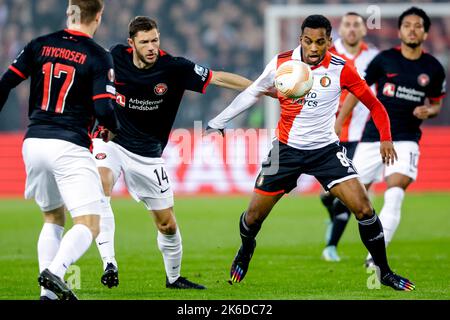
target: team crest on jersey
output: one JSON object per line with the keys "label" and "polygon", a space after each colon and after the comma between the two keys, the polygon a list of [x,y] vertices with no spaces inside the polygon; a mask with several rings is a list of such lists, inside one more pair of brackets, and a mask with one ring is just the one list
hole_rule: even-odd
{"label": "team crest on jersey", "polygon": [[385,83],[384,87],[383,88],[383,95],[390,97],[394,97],[396,88],[395,84],[389,83]]}
{"label": "team crest on jersey", "polygon": [[155,94],[159,96],[163,95],[168,91],[168,87],[167,84],[163,83],[160,83],[156,85],[154,89]]}
{"label": "team crest on jersey", "polygon": [[126,97],[124,95],[117,93],[116,96],[116,103],[122,107],[125,107],[126,103]]}
{"label": "team crest on jersey", "polygon": [[108,72],[108,79],[110,82],[114,82],[115,80],[115,73],[114,69],[111,68]]}
{"label": "team crest on jersey", "polygon": [[104,153],[99,153],[97,154],[96,154],[95,158],[98,160],[103,160],[108,156]]}
{"label": "team crest on jersey", "polygon": [[324,76],[320,79],[320,83],[322,87],[329,87],[331,84],[331,80],[328,76]]}
{"label": "team crest on jersey", "polygon": [[418,79],[418,84],[423,87],[427,86],[429,84],[430,80],[429,76],[427,74],[423,73],[419,75],[417,81]]}

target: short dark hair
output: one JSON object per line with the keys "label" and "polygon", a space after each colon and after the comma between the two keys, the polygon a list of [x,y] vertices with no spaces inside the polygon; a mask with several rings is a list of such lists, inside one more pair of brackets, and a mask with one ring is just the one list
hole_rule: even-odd
{"label": "short dark hair", "polygon": [[330,38],[331,34],[332,27],[330,22],[325,16],[321,15],[309,15],[303,22],[301,28],[302,33],[303,33],[305,28],[310,28],[314,29],[323,28],[326,30],[326,35]]}
{"label": "short dark hair", "polygon": [[81,16],[79,21],[83,24],[89,24],[95,20],[97,14],[103,10],[104,4],[103,0],[69,0],[69,6],[75,6],[79,7]]}
{"label": "short dark hair", "polygon": [[360,17],[364,22],[365,20],[365,18],[360,14],[356,12],[350,11],[351,12],[347,12],[344,16],[355,16]]}
{"label": "short dark hair", "polygon": [[129,36],[130,38],[134,38],[138,32],[143,31],[150,31],[154,29],[158,29],[158,27],[156,21],[148,17],[142,16],[137,16],[131,20],[129,24]]}
{"label": "short dark hair", "polygon": [[404,18],[407,16],[412,15],[416,15],[422,18],[423,19],[424,27],[425,32],[428,32],[431,25],[431,21],[425,11],[417,7],[413,6],[402,13],[399,18],[398,23],[398,28],[400,29]]}

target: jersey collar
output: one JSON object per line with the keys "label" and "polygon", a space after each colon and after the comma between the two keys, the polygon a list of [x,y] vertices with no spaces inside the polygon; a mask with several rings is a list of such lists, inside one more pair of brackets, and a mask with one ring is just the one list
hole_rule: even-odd
{"label": "jersey collar", "polygon": [[68,29],[64,29],[64,31],[72,35],[76,36],[80,36],[90,38],[91,38],[93,37],[88,34],[75,30]]}

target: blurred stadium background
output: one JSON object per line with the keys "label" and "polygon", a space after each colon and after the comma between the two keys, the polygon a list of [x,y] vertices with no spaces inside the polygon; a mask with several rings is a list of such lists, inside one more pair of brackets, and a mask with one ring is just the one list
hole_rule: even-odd
{"label": "blurred stadium background", "polygon": [[[165,1],[161,0],[139,1],[135,0],[106,0],[106,8],[102,25],[95,37],[106,49],[119,42],[125,42],[127,37],[127,24],[134,15],[149,15],[158,21],[162,39],[162,49],[174,55],[181,55],[212,69],[234,72],[254,80],[263,69],[268,58],[264,56],[266,46],[264,20],[267,7],[271,5],[292,5],[313,4],[326,6],[336,4],[361,4],[361,1],[339,1],[265,0],[261,1],[243,0],[210,1],[190,0]],[[191,162],[180,159],[179,142],[172,138],[165,153],[168,163],[168,169],[175,191],[179,194],[218,193],[245,193],[251,190],[260,160],[267,152],[270,134],[258,133],[258,147],[241,139],[237,141],[226,141],[226,155],[214,144],[203,143],[200,136],[193,135]],[[0,70],[4,71],[26,43],[36,36],[65,27],[64,14],[67,1],[51,0],[0,0]],[[28,82],[24,82],[12,93],[0,117],[0,196],[21,196],[23,189],[24,172],[20,152],[22,134],[27,125],[28,99]],[[424,191],[450,191],[450,99],[446,98],[441,114],[436,118],[425,122],[418,182],[410,189]],[[187,91],[174,128],[194,128],[194,121],[202,121],[203,125],[222,110],[236,96],[236,92],[211,86],[205,96]],[[450,68],[450,15],[432,18],[433,24],[425,49],[435,55],[449,72]],[[381,30],[369,30],[368,41],[382,50],[397,45],[397,18],[381,18]],[[231,123],[236,128],[263,128],[267,120],[263,98],[257,105]],[[281,21],[280,46],[282,50],[296,46],[301,18]],[[253,164],[237,164],[234,160],[253,147],[259,156]],[[319,188],[315,179],[305,176],[297,192],[316,192]],[[337,38],[338,17],[331,17],[334,28],[332,37]],[[121,180],[114,191],[118,194],[126,194]],[[211,165],[210,155],[217,157],[219,165]],[[429,4],[437,1],[423,2]]]}
{"label": "blurred stadium background", "polygon": [[[82,298],[93,299],[406,299],[449,299],[449,248],[450,243],[448,209],[450,202],[450,99],[446,97],[440,116],[425,122],[418,179],[411,187],[404,204],[404,218],[389,253],[394,266],[417,281],[419,291],[413,295],[400,295],[388,289],[368,292],[365,285],[367,276],[361,266],[366,253],[358,237],[356,222],[350,225],[341,245],[343,261],[338,265],[330,265],[320,260],[326,214],[317,197],[320,188],[315,179],[307,176],[301,178],[300,187],[279,204],[259,237],[260,248],[256,254],[252,272],[247,277],[247,283],[231,287],[226,282],[229,265],[238,245],[237,219],[247,203],[261,159],[267,152],[271,133],[267,131],[251,131],[225,140],[225,148],[221,148],[220,141],[202,141],[200,128],[230,103],[238,93],[210,86],[205,96],[186,92],[171,140],[165,152],[168,172],[175,191],[177,218],[183,231],[185,254],[183,269],[186,274],[207,285],[210,290],[204,293],[172,293],[163,288],[162,262],[154,240],[147,235],[153,229],[141,206],[126,198],[113,201],[117,222],[117,254],[123,272],[121,286],[118,290],[103,289],[99,283],[100,263],[95,247],[78,263],[90,271],[83,274]],[[103,22],[95,38],[106,48],[126,40],[128,21],[136,15],[147,15],[157,19],[162,39],[161,48],[173,55],[184,56],[211,69],[234,72],[255,80],[266,64],[265,16],[268,5],[322,4],[321,14],[332,4],[362,4],[366,1],[240,0],[204,1],[198,0],[105,0],[106,7]],[[22,201],[25,175],[21,153],[23,134],[28,122],[28,82],[24,82],[12,93],[0,116],[0,241],[0,299],[36,299],[38,292],[35,277],[37,270],[35,242],[39,233],[41,222],[38,208],[31,202]],[[67,2],[59,0],[0,0],[0,72],[4,72],[25,44],[34,37],[65,27],[64,14]],[[425,48],[438,58],[450,75],[450,17],[432,17],[433,25]],[[381,30],[369,30],[368,41],[382,50],[397,45],[397,19],[382,18]],[[233,128],[264,128],[267,117],[263,100],[233,122]],[[281,21],[281,45],[282,50],[296,46],[301,23],[300,19]],[[180,146],[180,137],[190,132],[192,149],[187,158]],[[114,193],[127,197],[123,181],[118,182]],[[332,17],[334,39],[340,17]],[[377,210],[382,206],[382,197],[374,199]],[[258,143],[249,143],[248,135],[256,136]],[[294,232],[287,237],[287,226]],[[422,1],[430,5],[438,1]],[[237,197],[222,197],[225,195],[242,195]],[[376,190],[384,190],[381,183]]]}

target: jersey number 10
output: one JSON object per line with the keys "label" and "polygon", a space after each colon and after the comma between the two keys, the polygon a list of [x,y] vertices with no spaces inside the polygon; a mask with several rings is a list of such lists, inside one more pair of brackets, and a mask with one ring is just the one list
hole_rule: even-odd
{"label": "jersey number 10", "polygon": [[[45,111],[53,111],[56,113],[64,113],[65,102],[69,91],[73,84],[75,76],[76,69],[74,67],[58,63],[54,64],[50,62],[43,65],[44,83],[43,98],[42,102],[41,109]],[[61,87],[58,96],[57,102],[54,110],[49,110],[50,103],[51,97],[53,78],[61,79],[62,73],[66,75],[64,82]]]}

